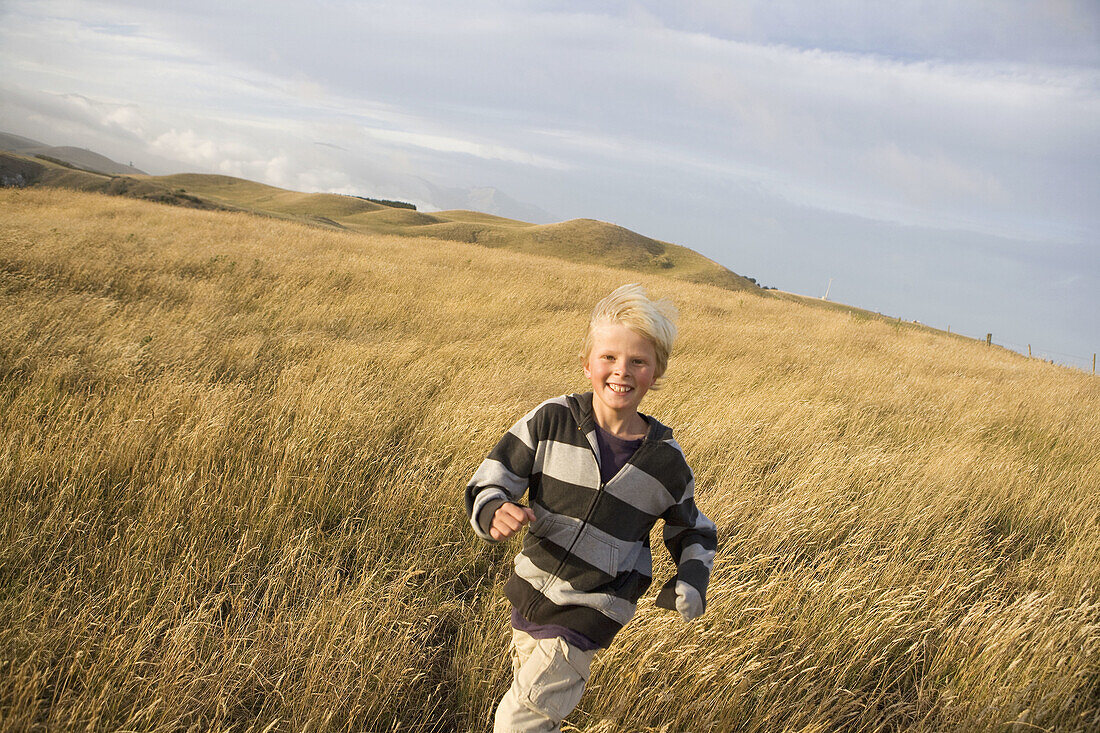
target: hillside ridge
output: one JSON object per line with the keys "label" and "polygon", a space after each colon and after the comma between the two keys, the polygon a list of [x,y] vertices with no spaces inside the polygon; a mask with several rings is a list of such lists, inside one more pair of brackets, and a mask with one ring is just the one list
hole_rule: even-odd
{"label": "hillside ridge", "polygon": [[469,210],[418,212],[410,204],[341,194],[298,192],[227,175],[187,173],[161,176],[143,175],[109,175],[73,167],[63,162],[38,159],[15,153],[0,153],[0,183],[4,186],[49,186],[127,196],[196,208],[240,211],[298,221],[314,226],[342,229],[361,233],[430,238],[478,244],[590,264],[612,265],[646,274],[656,274],[731,290],[763,291],[754,282],[686,247],[656,240],[620,226],[593,219],[576,219],[549,224],[535,224]]}

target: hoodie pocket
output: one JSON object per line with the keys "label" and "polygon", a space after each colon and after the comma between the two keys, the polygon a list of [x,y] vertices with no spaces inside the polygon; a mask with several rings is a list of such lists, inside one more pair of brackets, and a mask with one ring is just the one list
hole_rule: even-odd
{"label": "hoodie pocket", "polygon": [[588,533],[581,537],[580,541],[585,543],[587,558],[582,558],[609,576],[613,578],[618,574],[618,548],[613,544],[597,536],[593,533]]}
{"label": "hoodie pocket", "polygon": [[539,528],[537,533],[542,539],[546,539],[563,548],[569,548],[577,534],[576,524],[560,517],[548,516]]}

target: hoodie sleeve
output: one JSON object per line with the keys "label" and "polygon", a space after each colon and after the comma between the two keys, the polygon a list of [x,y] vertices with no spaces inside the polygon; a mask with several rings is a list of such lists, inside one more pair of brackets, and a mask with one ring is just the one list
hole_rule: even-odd
{"label": "hoodie sleeve", "polygon": [[707,589],[711,570],[717,547],[717,533],[715,524],[698,509],[694,501],[694,479],[689,483],[680,501],[667,509],[661,517],[664,521],[663,536],[664,543],[677,567],[677,572],[662,588],[655,603],[660,607],[678,611],[684,619],[689,621],[701,615],[705,610]]}
{"label": "hoodie sleeve", "polygon": [[518,502],[527,490],[534,463],[537,441],[534,434],[533,425],[539,408],[537,406],[509,429],[476,470],[465,490],[465,504],[467,515],[476,534],[484,540],[495,542],[488,532],[493,513],[505,502]]}

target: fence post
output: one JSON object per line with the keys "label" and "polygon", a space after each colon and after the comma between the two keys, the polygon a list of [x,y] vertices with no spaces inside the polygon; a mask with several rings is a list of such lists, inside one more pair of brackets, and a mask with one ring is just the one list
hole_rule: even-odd
{"label": "fence post", "polygon": [[987,333],[987,337],[986,340],[987,346],[991,346],[991,341],[992,335],[991,333]]}
{"label": "fence post", "polygon": [[1096,372],[1096,354],[1094,351],[1093,358],[1092,369],[1092,373],[1095,374]]}
{"label": "fence post", "polygon": [[1028,355],[1030,359],[1032,357],[1032,353],[1031,346],[1032,345],[1028,344]]}

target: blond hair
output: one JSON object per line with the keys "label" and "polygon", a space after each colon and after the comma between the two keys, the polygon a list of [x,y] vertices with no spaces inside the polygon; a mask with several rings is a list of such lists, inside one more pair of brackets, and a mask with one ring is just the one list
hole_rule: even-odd
{"label": "blond hair", "polygon": [[653,342],[656,358],[655,375],[658,379],[665,373],[673,343],[677,334],[677,328],[674,322],[678,315],[677,310],[669,299],[654,301],[649,299],[643,286],[637,283],[622,285],[597,303],[591,314],[584,339],[582,358],[587,360],[593,345],[593,330],[599,326],[621,324]]}

